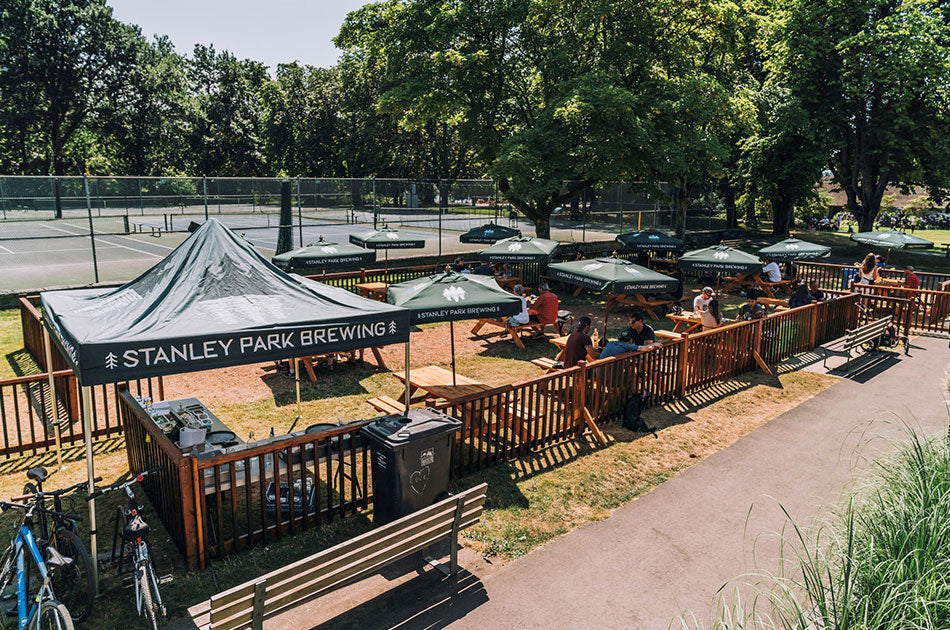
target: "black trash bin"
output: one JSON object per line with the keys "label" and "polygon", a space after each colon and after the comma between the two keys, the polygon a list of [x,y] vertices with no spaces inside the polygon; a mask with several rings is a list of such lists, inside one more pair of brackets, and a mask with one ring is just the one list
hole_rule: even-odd
{"label": "black trash bin", "polygon": [[447,494],[452,449],[456,433],[461,428],[461,422],[441,412],[431,409],[413,409],[406,415],[391,415],[369,424],[361,430],[371,445],[374,507],[374,523],[386,523],[430,505]]}

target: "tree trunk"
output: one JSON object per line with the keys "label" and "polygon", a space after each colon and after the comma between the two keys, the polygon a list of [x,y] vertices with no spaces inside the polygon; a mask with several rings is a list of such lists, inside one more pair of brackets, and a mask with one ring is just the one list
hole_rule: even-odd
{"label": "tree trunk", "polygon": [[784,197],[781,197],[771,200],[773,212],[773,223],[772,234],[777,235],[787,235],[789,232],[789,226],[793,209],[793,205],[789,199]]}
{"label": "tree trunk", "polygon": [[726,209],[726,227],[729,229],[736,229],[738,226],[738,221],[736,209],[736,196],[735,189],[726,177],[719,180],[719,192]]}
{"label": "tree trunk", "polygon": [[544,212],[538,212],[537,216],[533,217],[527,217],[534,222],[537,238],[550,239],[550,213],[553,208],[549,208]]}
{"label": "tree trunk", "polygon": [[280,224],[278,228],[278,237],[276,254],[281,254],[293,250],[293,218],[292,209],[291,186],[290,180],[281,180],[280,217]]}
{"label": "tree trunk", "polygon": [[674,193],[675,213],[675,237],[684,240],[686,229],[687,212],[689,204],[689,185],[682,179],[676,188]]}

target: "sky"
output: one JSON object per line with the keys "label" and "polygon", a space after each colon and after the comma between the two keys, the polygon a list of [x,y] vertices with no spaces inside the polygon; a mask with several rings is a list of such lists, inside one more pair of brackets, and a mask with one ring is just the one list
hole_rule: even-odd
{"label": "sky", "polygon": [[148,39],[154,34],[168,35],[179,53],[190,53],[196,43],[213,44],[217,50],[227,49],[240,58],[250,58],[268,65],[272,73],[278,63],[297,61],[304,64],[326,67],[335,64],[340,53],[332,42],[348,12],[367,4],[366,0],[108,0],[115,17],[120,21],[137,24]]}

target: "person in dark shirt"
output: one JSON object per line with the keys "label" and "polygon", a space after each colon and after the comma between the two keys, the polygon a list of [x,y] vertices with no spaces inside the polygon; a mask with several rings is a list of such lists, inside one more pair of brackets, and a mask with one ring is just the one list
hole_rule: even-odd
{"label": "person in dark shirt", "polygon": [[747,298],[747,303],[740,308],[737,317],[737,321],[746,321],[764,318],[765,314],[764,308],[757,301],[758,296],[753,291]]}
{"label": "person in dark shirt", "polygon": [[462,258],[458,257],[452,266],[452,270],[456,272],[462,272],[465,268],[465,266]]}
{"label": "person in dark shirt", "polygon": [[811,280],[808,285],[808,289],[809,293],[813,300],[818,301],[823,301],[825,298],[825,294],[819,287],[818,280]]}
{"label": "person in dark shirt", "polygon": [[582,316],[579,320],[577,326],[567,339],[563,360],[564,367],[569,368],[575,366],[580,360],[586,360],[588,356],[595,358],[599,357],[599,351],[593,347],[593,343],[589,335],[592,322],[591,318],[587,316]]}
{"label": "person in dark shirt", "polygon": [[789,300],[789,308],[795,308],[808,305],[812,303],[812,297],[809,293],[808,289],[804,284],[800,284],[796,291]]}
{"label": "person in dark shirt", "polygon": [[486,262],[482,261],[475,269],[473,273],[477,275],[490,276],[494,276],[494,271],[492,267]]}
{"label": "person in dark shirt", "polygon": [[631,344],[642,347],[653,345],[656,341],[655,332],[650,326],[645,323],[644,314],[638,311],[634,311],[630,316],[630,326],[621,335],[621,339],[628,339]]}

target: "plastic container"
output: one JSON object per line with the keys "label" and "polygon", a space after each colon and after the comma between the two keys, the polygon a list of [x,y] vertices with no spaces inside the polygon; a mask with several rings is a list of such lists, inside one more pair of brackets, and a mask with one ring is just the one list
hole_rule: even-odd
{"label": "plastic container", "polygon": [[406,415],[386,416],[364,427],[361,432],[369,442],[372,454],[374,509],[374,523],[386,523],[428,506],[447,495],[452,452],[456,433],[461,427],[461,422],[441,412],[431,409],[413,409]]}

